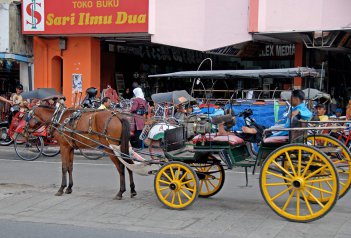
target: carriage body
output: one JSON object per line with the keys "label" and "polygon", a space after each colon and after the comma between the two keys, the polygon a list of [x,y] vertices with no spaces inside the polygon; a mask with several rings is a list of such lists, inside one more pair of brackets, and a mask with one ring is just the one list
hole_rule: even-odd
{"label": "carriage body", "polygon": [[[164,137],[164,153],[169,162],[162,167],[155,177],[155,191],[160,201],[170,208],[184,208],[171,193],[180,195],[184,191],[178,192],[177,183],[189,183],[190,179],[184,181],[176,181],[178,177],[187,178],[175,164],[179,163],[193,169],[193,179],[192,186],[188,186],[184,189],[193,189],[191,196],[185,195],[190,199],[186,206],[192,203],[194,199],[193,195],[197,193],[201,196],[206,197],[213,196],[222,188],[224,181],[224,168],[241,167],[245,168],[247,179],[247,169],[251,167],[255,170],[256,166],[260,165],[260,188],[263,198],[275,213],[290,221],[307,222],[321,218],[330,211],[338,199],[349,190],[351,182],[350,174],[351,162],[350,151],[338,141],[326,136],[307,135],[308,130],[319,130],[308,126],[303,122],[299,121],[290,128],[276,129],[289,131],[289,136],[276,141],[264,140],[261,145],[257,157],[252,154],[243,140],[234,136],[225,140],[213,134],[202,133],[196,136],[190,145],[185,143],[186,139],[184,128],[180,127],[166,131]],[[281,78],[304,77],[315,77],[319,75],[315,70],[306,68],[296,68],[292,69],[221,71],[190,71],[151,76],[156,77],[182,78],[186,77],[223,78],[263,78],[268,77]],[[346,168],[346,183],[339,182],[340,171]],[[169,185],[172,192],[163,194]],[[220,181],[219,184],[212,185],[211,181]],[[172,184],[161,184],[168,179]],[[172,191],[172,186],[176,189]]]}

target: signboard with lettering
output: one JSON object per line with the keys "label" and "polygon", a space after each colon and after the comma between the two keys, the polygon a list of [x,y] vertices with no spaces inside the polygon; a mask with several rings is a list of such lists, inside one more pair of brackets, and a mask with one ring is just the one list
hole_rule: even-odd
{"label": "signboard with lettering", "polygon": [[22,0],[22,30],[23,34],[33,34],[55,35],[72,34],[84,34],[129,33],[133,32],[148,33],[148,0],[64,0],[60,1],[54,0]]}
{"label": "signboard with lettering", "polygon": [[293,58],[295,54],[295,45],[293,44],[266,44],[250,42],[244,46],[238,54],[237,56],[244,58],[270,58],[274,59],[287,58]]}
{"label": "signboard with lettering", "polygon": [[259,57],[276,57],[293,56],[295,53],[295,45],[293,44],[289,44],[291,45],[265,45],[265,46],[261,51],[259,55]]}

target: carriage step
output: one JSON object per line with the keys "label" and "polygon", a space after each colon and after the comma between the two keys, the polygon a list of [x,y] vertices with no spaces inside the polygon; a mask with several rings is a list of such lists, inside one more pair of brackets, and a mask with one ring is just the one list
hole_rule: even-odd
{"label": "carriage step", "polygon": [[235,165],[238,166],[247,167],[251,167],[255,165],[256,161],[247,161],[243,160],[245,161],[236,162]]}
{"label": "carriage step", "polygon": [[250,167],[255,166],[256,162],[256,157],[251,157],[251,156],[241,161],[235,162],[236,167],[237,166],[246,167]]}

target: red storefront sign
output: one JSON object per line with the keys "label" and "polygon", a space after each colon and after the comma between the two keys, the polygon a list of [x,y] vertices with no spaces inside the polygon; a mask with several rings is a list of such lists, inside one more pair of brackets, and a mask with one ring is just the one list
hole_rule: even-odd
{"label": "red storefront sign", "polygon": [[59,35],[68,34],[95,34],[128,33],[137,32],[148,33],[148,0],[59,0],[22,0],[22,30],[23,34]]}

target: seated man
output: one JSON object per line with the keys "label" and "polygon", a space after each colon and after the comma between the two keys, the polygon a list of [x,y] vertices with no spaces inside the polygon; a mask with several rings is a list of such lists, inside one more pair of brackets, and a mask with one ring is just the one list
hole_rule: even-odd
{"label": "seated man", "polygon": [[[312,117],[312,113],[306,106],[304,102],[305,98],[305,93],[301,90],[295,90],[292,92],[291,105],[292,103],[292,108],[291,117],[297,117],[297,119],[306,120],[310,120]],[[252,134],[256,134],[258,133],[256,129],[257,128],[244,126],[243,125],[242,130],[245,133]],[[290,133],[287,131],[280,131],[278,132],[273,134],[272,136],[286,136]],[[224,126],[223,124],[219,126],[219,131],[218,129],[219,134],[226,134],[228,133],[224,130]],[[290,126],[290,118],[289,116],[284,126],[284,128],[289,128]]]}
{"label": "seated man", "polygon": [[109,108],[111,103],[111,101],[109,97],[104,97],[102,100],[101,104],[98,109],[102,110],[101,109],[105,110]]}
{"label": "seated man", "polygon": [[187,110],[184,108],[183,104],[180,103],[180,105],[179,103],[176,107],[176,113],[174,114],[174,118],[178,120],[179,121],[184,121],[187,114]]}
{"label": "seated man", "polygon": [[327,115],[326,114],[326,106],[323,104],[319,104],[316,106],[317,114],[317,115],[320,121],[328,121],[329,119]]}

